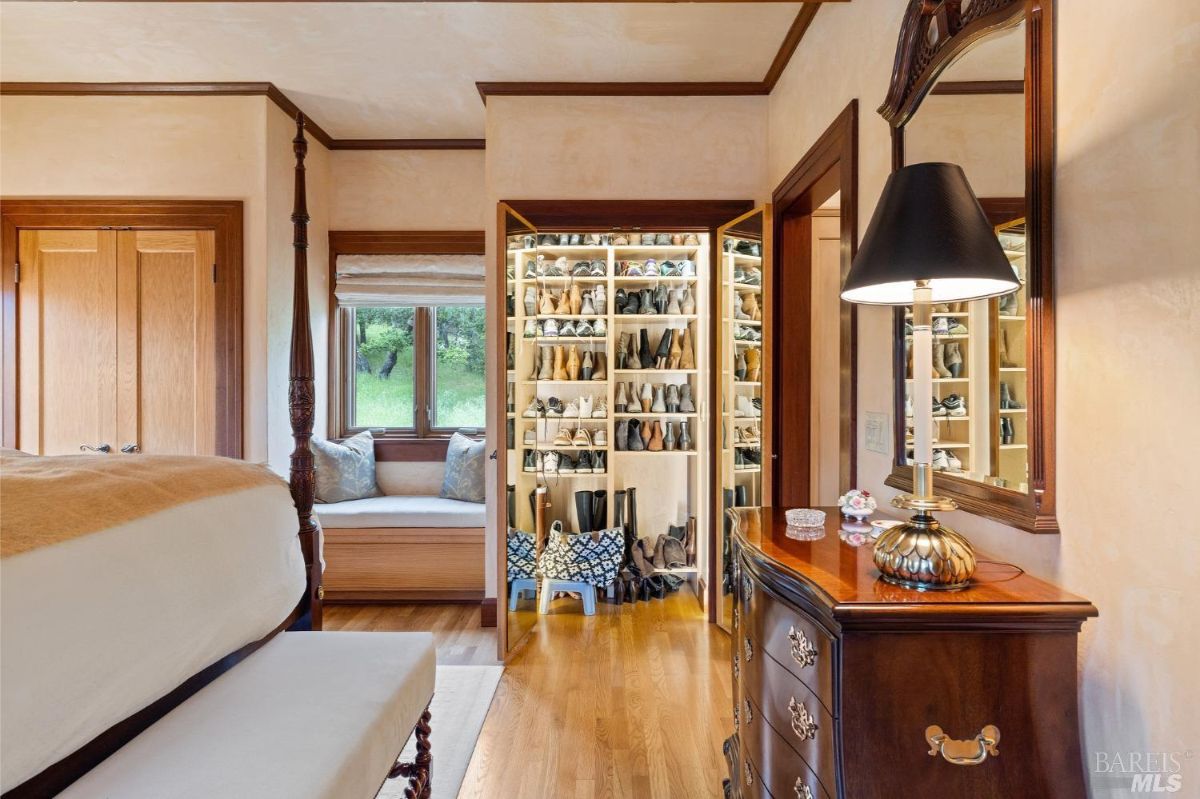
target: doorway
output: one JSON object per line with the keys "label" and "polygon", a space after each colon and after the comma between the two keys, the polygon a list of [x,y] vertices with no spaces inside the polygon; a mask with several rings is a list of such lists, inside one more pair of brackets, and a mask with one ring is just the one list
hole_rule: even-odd
{"label": "doorway", "polygon": [[857,149],[858,112],[856,99],[845,108],[773,192],[776,287],[774,298],[776,329],[773,351],[774,381],[771,397],[774,406],[772,504],[783,508],[836,504],[837,496],[856,483],[857,382],[856,377],[856,308],[837,297],[857,247]]}

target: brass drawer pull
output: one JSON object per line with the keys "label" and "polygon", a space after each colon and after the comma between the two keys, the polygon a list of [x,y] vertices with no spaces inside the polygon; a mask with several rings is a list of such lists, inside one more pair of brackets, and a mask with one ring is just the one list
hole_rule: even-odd
{"label": "brass drawer pull", "polygon": [[980,733],[971,740],[951,740],[938,725],[930,725],[925,732],[925,737],[931,747],[928,754],[935,757],[939,752],[945,760],[956,765],[975,765],[983,763],[989,755],[995,757],[999,755],[998,744],[1000,733],[997,727],[989,724],[983,727]]}
{"label": "brass drawer pull", "polygon": [[738,627],[740,617],[738,608],[734,606],[732,613],[733,625],[735,628]]}
{"label": "brass drawer pull", "polygon": [[735,703],[733,710],[733,717],[735,728],[735,732],[740,730],[740,710],[739,706]]}
{"label": "brass drawer pull", "polygon": [[740,675],[740,658],[735,651],[733,662],[733,676],[735,680],[739,679]]}
{"label": "brass drawer pull", "polygon": [[745,659],[748,663],[752,659],[753,655],[753,646],[750,638],[747,636],[744,640],[744,647]]}
{"label": "brass drawer pull", "polygon": [[752,598],[754,589],[752,580],[747,574],[743,574],[742,579],[742,597],[743,601],[748,603]]}
{"label": "brass drawer pull", "polygon": [[748,699],[744,701],[744,712],[745,720],[747,724],[751,723],[753,720],[753,711],[750,703]]}
{"label": "brass drawer pull", "polygon": [[751,767],[748,761],[747,763],[744,764],[745,776],[745,782],[747,786],[753,785],[753,775]]}
{"label": "brass drawer pull", "polygon": [[794,785],[794,789],[797,799],[814,799],[814,795],[811,789],[803,780],[804,779],[798,777]]}
{"label": "brass drawer pull", "polygon": [[791,655],[798,665],[802,667],[808,667],[814,665],[817,659],[817,650],[814,644],[808,639],[803,631],[791,626],[788,635],[791,645],[790,649]]}
{"label": "brass drawer pull", "polygon": [[803,704],[792,697],[789,702],[788,709],[791,716],[791,726],[794,733],[802,740],[813,740],[816,736],[818,726]]}

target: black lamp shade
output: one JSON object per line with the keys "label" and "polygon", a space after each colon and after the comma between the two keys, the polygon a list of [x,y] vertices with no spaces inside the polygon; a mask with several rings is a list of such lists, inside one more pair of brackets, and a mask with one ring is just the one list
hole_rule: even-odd
{"label": "black lamp shade", "polygon": [[842,298],[857,304],[905,305],[913,303],[913,290],[917,281],[928,281],[933,302],[953,302],[980,299],[1009,293],[1019,288],[1019,281],[960,166],[946,163],[919,163],[899,169],[889,177],[843,286]]}

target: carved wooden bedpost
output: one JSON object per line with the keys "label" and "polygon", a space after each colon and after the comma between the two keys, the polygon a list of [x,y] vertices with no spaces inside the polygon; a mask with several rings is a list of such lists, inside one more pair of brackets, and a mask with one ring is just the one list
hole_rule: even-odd
{"label": "carved wooden bedpost", "polygon": [[307,227],[310,217],[307,211],[305,161],[307,150],[303,114],[297,114],[297,134],[293,141],[295,159],[294,209],[291,217],[294,230],[294,290],[289,372],[289,414],[295,446],[290,458],[290,488],[299,518],[299,536],[308,575],[308,599],[313,629],[321,629],[322,598],[320,553],[320,530],[313,517],[314,485],[313,457],[310,447],[315,411],[314,361],[310,320],[307,272]]}

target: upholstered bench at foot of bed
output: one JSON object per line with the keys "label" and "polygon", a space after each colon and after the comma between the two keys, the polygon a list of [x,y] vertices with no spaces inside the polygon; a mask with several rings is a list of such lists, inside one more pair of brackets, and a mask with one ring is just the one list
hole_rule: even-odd
{"label": "upholstered bench at foot of bed", "polygon": [[322,526],[325,567],[323,585],[325,601],[351,600],[374,601],[431,600],[448,601],[478,601],[484,597],[484,538],[486,505],[430,496],[397,495],[376,497],[329,504],[317,504],[314,509]]}
{"label": "upholstered bench at foot of bed", "polygon": [[61,797],[120,797],[124,799],[251,797],[262,799],[373,799],[432,698],[435,678],[435,650],[432,635],[424,633],[285,632],[193,696],[71,786]]}

